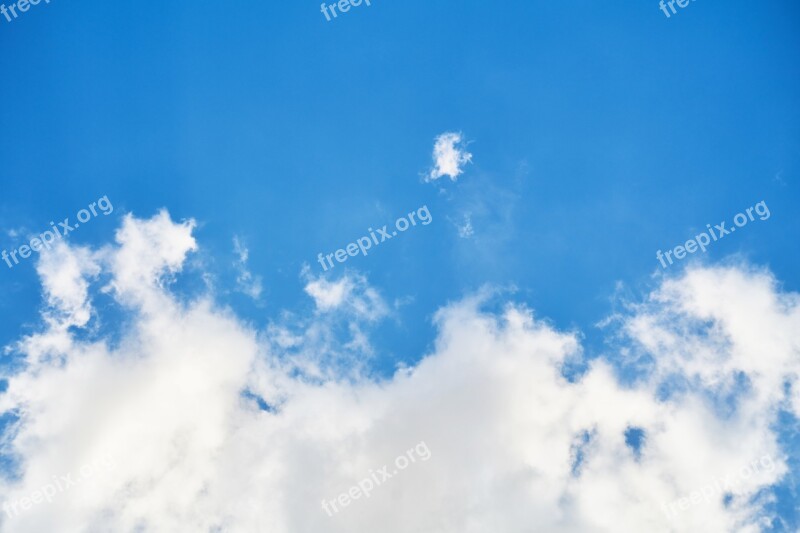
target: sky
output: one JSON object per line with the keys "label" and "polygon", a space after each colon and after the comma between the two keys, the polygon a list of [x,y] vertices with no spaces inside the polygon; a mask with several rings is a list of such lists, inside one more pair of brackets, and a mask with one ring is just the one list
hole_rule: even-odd
{"label": "sky", "polygon": [[[0,18],[0,229],[0,503],[0,531],[361,531],[480,532],[799,531],[799,525],[800,227],[800,6],[790,0],[670,3],[560,1],[435,3],[365,0],[332,17],[327,2],[147,5],[45,0]],[[73,489],[57,482],[71,472],[81,480]],[[397,473],[378,482],[384,464]],[[394,460],[415,457],[406,470]]]}

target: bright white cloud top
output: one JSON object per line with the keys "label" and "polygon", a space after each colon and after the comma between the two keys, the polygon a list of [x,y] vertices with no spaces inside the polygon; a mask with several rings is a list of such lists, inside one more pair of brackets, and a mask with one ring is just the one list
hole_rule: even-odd
{"label": "bright white cloud top", "polygon": [[[4,512],[3,532],[79,531],[392,532],[427,531],[467,533],[540,531],[581,532],[756,531],[769,514],[770,488],[788,470],[773,427],[781,407],[799,415],[800,307],[797,294],[784,294],[768,272],[742,267],[696,268],[664,282],[648,299],[613,319],[617,352],[594,362],[576,383],[562,377],[561,364],[581,355],[579,335],[556,330],[523,306],[509,303],[500,314],[484,310],[487,295],[471,296],[440,309],[435,318],[438,334],[432,349],[415,367],[400,369],[390,380],[376,380],[346,365],[327,364],[331,357],[369,352],[366,325],[389,314],[381,298],[363,277],[308,280],[306,291],[317,304],[310,316],[287,315],[267,331],[256,331],[205,295],[187,303],[170,293],[168,280],[180,274],[188,254],[196,249],[192,221],[175,223],[165,211],[146,221],[127,215],[113,245],[96,250],[60,246],[37,265],[47,305],[41,330],[22,339],[16,349],[26,360],[0,399],[3,412],[19,414],[18,430],[2,446],[19,457],[21,477],[0,487],[3,502],[17,502],[70,473],[79,483],[19,512]],[[330,517],[321,506],[422,441],[432,454]],[[105,312],[91,303],[97,293],[111,296],[128,323],[120,338],[99,338],[90,334]],[[737,480],[732,497],[719,493],[696,502],[693,495],[722,477]],[[612,363],[622,356],[637,370],[635,379],[620,380]],[[346,340],[330,334],[330,323],[338,317],[350,325]],[[641,446],[626,444],[626,434],[642,430]],[[664,506],[686,499],[669,517]],[[459,174],[445,161],[443,175]],[[79,476],[90,463],[92,476]]]}
{"label": "bright white cloud top", "polygon": [[448,132],[440,135],[435,139],[433,154],[434,165],[427,177],[427,181],[434,181],[445,176],[449,177],[451,181],[456,181],[459,175],[463,174],[463,166],[472,161],[472,154],[466,151],[466,149],[463,145],[462,134],[454,132]]}

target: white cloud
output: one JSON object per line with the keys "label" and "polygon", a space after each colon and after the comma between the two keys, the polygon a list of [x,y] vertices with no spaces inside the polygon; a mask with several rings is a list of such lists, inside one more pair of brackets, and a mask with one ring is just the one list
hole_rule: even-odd
{"label": "white cloud", "polygon": [[388,312],[388,306],[378,292],[371,287],[364,276],[351,272],[334,281],[328,279],[322,275],[316,278],[310,275],[310,270],[306,268],[301,272],[307,283],[304,289],[307,294],[313,298],[318,311],[323,312],[339,309],[365,320],[374,322],[386,316]]}
{"label": "white cloud", "polygon": [[113,274],[112,281],[109,287],[120,299],[132,304],[153,306],[162,303],[166,298],[161,289],[164,281],[181,270],[187,254],[197,248],[192,232],[196,224],[193,219],[177,224],[171,220],[166,210],[161,210],[158,214],[147,220],[137,219],[128,213],[123,219],[122,227],[116,232],[116,241],[120,247],[113,250],[105,250],[106,260],[111,263],[108,268]]}
{"label": "white cloud", "polygon": [[[22,479],[0,483],[0,500],[14,501],[87,463],[109,456],[116,465],[14,517],[5,516],[2,531],[252,531],[513,532],[520,531],[577,532],[759,531],[759,522],[770,516],[757,492],[777,481],[787,468],[772,425],[782,404],[798,412],[797,392],[787,405],[781,383],[797,381],[800,340],[800,303],[796,294],[783,294],[768,273],[732,267],[689,270],[684,277],[666,280],[651,298],[618,319],[621,347],[653,361],[650,371],[630,385],[622,385],[609,361],[597,360],[577,383],[561,377],[561,363],[581,352],[578,334],[557,331],[523,306],[508,304],[500,314],[484,311],[482,297],[468,298],[440,309],[434,318],[438,333],[429,353],[417,364],[384,381],[361,375],[313,372],[335,344],[323,333],[339,315],[347,327],[376,321],[386,313],[364,278],[352,275],[335,282],[309,278],[306,289],[318,305],[312,317],[283,316],[283,322],[298,321],[297,332],[279,338],[256,331],[204,298],[184,305],[171,296],[162,280],[178,271],[187,252],[195,248],[190,223],[175,224],[163,213],[147,221],[127,217],[115,247],[104,249],[100,277],[108,275],[131,325],[115,345],[78,339],[70,329],[59,360],[30,358],[28,368],[10,378],[0,408],[20,413],[20,423],[4,444],[4,452],[19,456]],[[330,518],[320,507],[421,441],[432,454]],[[768,454],[775,464],[741,480],[738,495],[726,509],[719,498],[691,506],[669,519],[660,508]],[[42,279],[59,298],[48,301],[81,317],[97,270],[79,268],[55,283]],[[714,398],[737,372],[751,381],[732,412],[720,413]],[[625,431],[632,426],[646,431],[639,457],[625,443]],[[681,392],[662,399],[658,387],[676,375],[687,381]],[[356,352],[367,338],[360,328],[347,341]],[[268,404],[260,410],[253,396]],[[328,339],[315,345],[314,335]]]}
{"label": "white cloud", "polygon": [[464,215],[463,224],[456,223],[458,234],[460,238],[469,238],[474,235],[474,229],[472,225],[471,214],[468,213]]}
{"label": "white cloud", "polygon": [[390,314],[389,306],[375,288],[371,287],[364,276],[353,272],[348,272],[336,280],[330,280],[323,276],[315,277],[310,274],[310,268],[306,267],[300,274],[306,280],[305,292],[314,300],[315,312],[307,316],[298,316],[286,312],[269,326],[267,338],[277,351],[282,352],[281,358],[292,366],[315,378],[338,376],[359,376],[368,369],[367,363],[374,353],[368,334],[382,320]]}
{"label": "white cloud", "polygon": [[334,282],[321,278],[311,281],[306,285],[305,290],[314,300],[317,308],[322,311],[333,309],[338,307],[344,302],[345,298],[350,292],[352,288],[350,281],[346,276]]}
{"label": "white cloud", "polygon": [[445,176],[449,177],[452,181],[456,181],[458,176],[463,172],[462,166],[472,161],[472,154],[468,152],[462,146],[462,133],[448,132],[439,135],[435,140],[433,154],[434,166],[430,171],[427,177],[427,181],[433,181]]}
{"label": "white cloud", "polygon": [[238,290],[255,300],[259,299],[263,290],[262,280],[260,276],[255,276],[247,269],[247,262],[249,258],[249,250],[239,238],[237,235],[233,237],[234,250],[238,259],[233,263],[237,271],[237,277],[236,281]]}
{"label": "white cloud", "polygon": [[100,268],[94,256],[88,249],[76,247],[70,248],[60,240],[51,251],[43,251],[41,258],[37,265],[37,271],[40,276],[50,311],[48,315],[51,320],[55,320],[64,326],[84,326],[88,323],[91,313],[91,308],[88,291],[89,283],[87,279],[99,274]]}

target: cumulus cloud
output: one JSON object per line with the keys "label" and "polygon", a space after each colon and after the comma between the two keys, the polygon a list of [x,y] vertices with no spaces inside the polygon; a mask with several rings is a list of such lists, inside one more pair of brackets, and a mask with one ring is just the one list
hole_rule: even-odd
{"label": "cumulus cloud", "polygon": [[[52,346],[60,358],[28,358],[26,368],[9,377],[0,410],[19,419],[4,432],[3,452],[18,463],[20,476],[2,481],[3,531],[270,531],[274,532],[429,531],[469,533],[530,531],[579,532],[759,531],[769,517],[770,489],[788,470],[774,427],[780,408],[798,414],[797,381],[800,340],[800,303],[796,294],[782,292],[770,273],[741,267],[697,268],[663,282],[646,301],[633,304],[615,321],[616,349],[627,356],[596,359],[579,379],[564,378],[563,363],[582,354],[579,334],[557,330],[522,304],[507,303],[501,312],[489,312],[485,296],[469,297],[441,308],[435,315],[436,339],[419,363],[385,380],[347,372],[319,372],[320,362],[338,348],[332,339],[315,344],[313,330],[378,322],[386,313],[385,303],[363,277],[351,274],[338,280],[305,279],[314,307],[308,316],[284,314],[268,332],[257,331],[205,297],[183,304],[171,295],[167,283],[196,245],[191,235],[192,222],[175,223],[163,212],[150,220],[126,218],[115,245],[95,252],[74,250],[79,265],[55,283],[46,265],[40,268],[50,314],[56,309],[76,317],[64,343]],[[131,321],[120,341],[83,339],[76,333],[90,308],[90,289],[107,275],[110,292]],[[93,475],[41,502],[22,507],[20,500],[88,464],[94,465]],[[367,478],[382,481],[330,517],[321,507]],[[695,502],[694,492],[735,473],[736,488]],[[424,443],[430,455],[398,473],[395,458]],[[621,381],[619,365],[635,364],[636,379]],[[23,351],[57,325],[51,323],[18,347]],[[663,384],[677,380],[683,385],[665,396]],[[769,456],[772,467],[753,468],[753,462]],[[670,505],[684,497],[689,503],[670,513]],[[746,380],[748,387],[731,389],[731,380]],[[728,410],[717,401],[734,393]]]}
{"label": "cumulus cloud", "polygon": [[436,136],[433,153],[434,166],[429,172],[427,176],[427,181],[434,181],[444,176],[450,177],[451,181],[456,181],[458,177],[463,171],[462,167],[472,161],[472,154],[467,152],[463,144],[461,133],[451,132],[447,132]]}
{"label": "cumulus cloud", "polygon": [[100,251],[109,264],[107,270],[112,274],[112,280],[108,287],[120,300],[130,303],[150,306],[158,305],[168,297],[162,291],[163,283],[182,269],[187,254],[197,249],[197,245],[191,233],[196,225],[194,219],[175,224],[172,220],[166,210],[161,210],[158,214],[147,220],[136,219],[132,214],[126,215],[115,237],[118,248]]}

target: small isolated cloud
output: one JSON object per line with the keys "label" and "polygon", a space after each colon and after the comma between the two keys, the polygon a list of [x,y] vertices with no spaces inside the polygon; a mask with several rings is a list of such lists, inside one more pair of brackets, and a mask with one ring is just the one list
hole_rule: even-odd
{"label": "small isolated cloud", "polygon": [[309,269],[304,269],[302,275],[308,278],[304,291],[315,300],[316,309],[320,312],[327,312],[334,309],[351,315],[363,320],[373,322],[381,319],[388,314],[388,306],[375,288],[371,287],[364,276],[356,273],[349,273],[334,281],[328,280],[322,276],[315,278],[309,276]]}
{"label": "small isolated cloud", "polygon": [[351,285],[348,278],[345,277],[337,281],[330,281],[320,278],[308,283],[305,288],[306,293],[314,299],[317,309],[325,311],[339,307],[351,290]]}
{"label": "small isolated cloud", "polygon": [[440,135],[436,138],[433,152],[434,166],[430,171],[426,179],[428,181],[434,181],[444,176],[448,176],[452,181],[456,181],[457,177],[463,172],[462,166],[472,161],[472,154],[466,151],[464,147],[461,133],[452,132],[448,132]]}
{"label": "small isolated cloud", "polygon": [[262,293],[262,281],[260,276],[255,276],[247,269],[247,263],[249,256],[249,250],[241,241],[237,235],[233,237],[234,251],[239,258],[233,263],[237,271],[237,290],[249,296],[254,299],[258,299]]}

